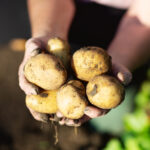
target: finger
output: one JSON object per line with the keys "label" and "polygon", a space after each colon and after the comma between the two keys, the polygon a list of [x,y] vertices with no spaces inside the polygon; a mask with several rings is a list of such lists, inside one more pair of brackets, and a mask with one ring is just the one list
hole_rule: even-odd
{"label": "finger", "polygon": [[19,84],[20,88],[24,91],[26,95],[37,95],[39,92],[39,88],[36,86],[30,83],[23,77],[22,78]]}
{"label": "finger", "polygon": [[35,38],[31,38],[33,39],[29,39],[26,43],[25,48],[26,49],[24,57],[24,62],[28,62],[26,61],[31,57],[35,56],[40,53],[42,48],[42,44],[40,40]]}
{"label": "finger", "polygon": [[67,119],[65,122],[66,125],[69,126],[71,126],[78,127],[92,118],[88,117],[90,116],[84,115],[82,118],[73,120],[71,119]]}
{"label": "finger", "polygon": [[49,116],[49,120],[53,121],[58,122],[62,119],[58,118],[56,114],[50,114]]}
{"label": "finger", "polygon": [[95,118],[106,114],[109,110],[106,110],[102,109],[92,106],[87,106],[84,111],[85,114],[91,118]]}
{"label": "finger", "polygon": [[56,115],[58,118],[62,118],[63,116],[63,114],[62,113],[58,111],[56,114]]}
{"label": "finger", "polygon": [[66,119],[65,122],[66,125],[69,126],[79,126],[78,123],[75,123],[75,120],[70,119]]}
{"label": "finger", "polygon": [[127,68],[122,65],[118,64],[120,65],[113,63],[112,66],[112,70],[113,74],[117,77],[119,81],[123,83],[125,85],[127,85],[131,82],[132,78],[132,74]]}
{"label": "finger", "polygon": [[46,114],[40,113],[35,111],[30,108],[28,108],[30,112],[34,118],[35,120],[47,123],[48,121],[48,115]]}
{"label": "finger", "polygon": [[35,51],[34,50],[41,48],[42,48],[42,43],[39,39],[33,38],[32,38],[28,40],[27,41],[25,45],[25,50],[26,48],[27,53],[32,53],[30,54],[34,55],[34,52],[36,55]]}
{"label": "finger", "polygon": [[82,124],[90,120],[91,118],[89,116],[85,115],[80,119],[79,118],[79,123]]}
{"label": "finger", "polygon": [[60,125],[64,125],[65,123],[65,118],[62,118],[59,122]]}
{"label": "finger", "polygon": [[49,115],[49,120],[54,121],[54,115],[52,114]]}
{"label": "finger", "polygon": [[19,79],[19,84],[20,88],[24,91],[26,95],[35,95],[39,93],[39,88],[36,86],[28,82],[25,77],[23,71],[24,64],[21,64],[19,68],[19,73],[18,71]]}

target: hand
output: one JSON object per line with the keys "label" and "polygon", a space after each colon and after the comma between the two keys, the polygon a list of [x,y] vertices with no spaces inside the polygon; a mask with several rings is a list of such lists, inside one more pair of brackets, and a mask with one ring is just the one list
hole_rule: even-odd
{"label": "hand", "polygon": [[[31,94],[35,95],[38,94],[39,90],[40,89],[36,86],[28,82],[24,75],[24,67],[26,63],[32,56],[37,56],[35,55],[39,54],[41,49],[45,49],[46,47],[47,42],[50,37],[46,36],[45,37],[33,38],[29,39],[26,43],[25,47],[26,49],[25,53],[24,58],[19,68],[18,77],[19,75],[19,84],[20,88],[24,91],[26,95],[31,95]],[[39,113],[29,108],[29,110],[34,118],[39,121],[46,122],[48,121],[48,116],[45,114]]]}
{"label": "hand", "polygon": [[31,94],[35,95],[38,94],[38,87],[32,84],[27,81],[24,75],[24,67],[26,63],[28,60],[29,59],[33,56],[37,55],[39,52],[40,47],[41,49],[41,44],[39,40],[40,39],[34,39],[33,38],[29,39],[26,43],[25,48],[25,53],[24,58],[19,68],[18,77],[19,75],[19,84],[20,88],[24,91],[26,95],[31,95]]}
{"label": "hand", "polygon": [[[77,120],[67,119],[63,117],[63,115],[59,112],[57,113],[57,117],[60,118],[59,124],[63,125],[64,124],[68,125],[69,126],[79,126],[85,122],[93,118],[96,118],[104,115],[108,113],[111,110],[102,109],[92,106],[88,105],[90,106],[87,106],[84,112],[86,114],[83,117]],[[126,67],[120,64],[113,62],[112,65],[112,72],[113,74],[122,84],[127,85],[129,84],[132,78],[132,74],[131,73]]]}

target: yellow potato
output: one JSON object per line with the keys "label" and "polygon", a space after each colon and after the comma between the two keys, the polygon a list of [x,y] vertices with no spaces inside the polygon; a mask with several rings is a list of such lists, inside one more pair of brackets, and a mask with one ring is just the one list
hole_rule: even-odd
{"label": "yellow potato", "polygon": [[45,91],[40,94],[36,95],[27,95],[26,98],[26,106],[30,108],[35,111],[42,113],[53,114],[51,113],[56,113],[58,109],[57,106],[56,98],[57,92],[58,91],[55,90],[51,91]]}
{"label": "yellow potato", "polygon": [[78,78],[82,80],[87,81],[91,80],[94,76],[99,75],[105,73],[109,71],[111,67],[111,58],[102,48],[96,47],[85,47],[80,49],[73,54],[72,61],[72,67],[77,77]]}
{"label": "yellow potato", "polygon": [[77,119],[81,118],[84,114],[84,110],[87,104],[87,102],[85,96],[85,89],[83,84],[79,81],[75,80],[72,80],[66,84],[59,89],[57,95],[57,100],[58,110],[66,117],[72,119]]}
{"label": "yellow potato", "polygon": [[100,75],[95,77],[91,80],[89,82],[87,85],[86,90],[87,96],[91,104],[92,104],[100,108],[106,109],[110,109],[115,107],[121,103],[121,102],[124,98],[124,88],[116,78],[110,76],[104,75]]}
{"label": "yellow potato", "polygon": [[49,52],[50,52],[59,58],[62,62],[66,69],[67,68],[68,68],[70,60],[70,47],[68,42],[59,38],[53,38],[49,40],[48,43],[48,48]]}
{"label": "yellow potato", "polygon": [[65,83],[67,77],[67,73],[65,69],[59,59],[52,55],[48,54],[40,54],[30,58],[26,64],[24,70],[24,74],[28,81],[42,88],[42,89],[49,90],[53,90],[57,89],[62,85]]}
{"label": "yellow potato", "polygon": [[25,47],[26,39],[20,38],[14,38],[16,39],[12,39],[9,44],[11,49],[14,51],[24,51],[25,49]]}

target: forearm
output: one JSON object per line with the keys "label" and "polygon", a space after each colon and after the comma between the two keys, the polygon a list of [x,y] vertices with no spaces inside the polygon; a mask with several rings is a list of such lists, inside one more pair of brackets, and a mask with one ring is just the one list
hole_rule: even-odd
{"label": "forearm", "polygon": [[32,37],[35,37],[49,35],[52,37],[56,36],[60,37],[64,39],[67,39],[67,37],[70,25],[72,21],[75,11],[75,7],[73,1],[74,0],[28,0],[28,7],[30,20],[32,33]]}
{"label": "forearm", "polygon": [[149,59],[150,55],[150,30],[150,24],[145,16],[141,16],[134,11],[135,9],[130,9],[123,18],[114,39],[110,45],[108,49],[109,54],[112,56],[113,61],[120,63],[124,65],[131,71],[133,70],[142,64],[147,60]]}

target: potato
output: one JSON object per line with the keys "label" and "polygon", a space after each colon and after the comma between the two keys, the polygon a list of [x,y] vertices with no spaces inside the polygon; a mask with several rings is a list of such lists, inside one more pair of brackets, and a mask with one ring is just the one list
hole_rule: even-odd
{"label": "potato", "polygon": [[56,99],[57,91],[55,90],[51,90],[53,91],[45,91],[37,95],[27,95],[26,98],[26,106],[30,108],[35,111],[42,113],[53,114],[51,113],[56,113],[58,109],[57,108],[57,104]]}
{"label": "potato", "polygon": [[83,84],[79,81],[75,80],[72,80],[66,84],[59,89],[57,95],[57,100],[58,110],[66,117],[72,119],[77,119],[81,118],[84,114],[84,110],[87,104],[87,102],[85,98],[85,89]]}
{"label": "potato", "polygon": [[92,104],[100,108],[106,109],[110,109],[115,107],[121,103],[121,102],[124,98],[124,88],[120,83],[118,80],[113,77],[105,75],[98,75],[88,82],[86,89],[87,96],[91,104]]}
{"label": "potato", "polygon": [[26,39],[20,38],[14,38],[16,39],[12,39],[9,44],[9,45],[11,49],[11,50],[16,51],[24,51],[25,49],[25,47]]}
{"label": "potato", "polygon": [[30,58],[26,64],[24,70],[24,74],[28,81],[42,88],[42,89],[49,90],[53,90],[57,89],[62,85],[65,83],[67,77],[67,73],[65,69],[59,59],[52,55],[48,54],[39,54],[35,56]]}
{"label": "potato", "polygon": [[66,69],[67,68],[68,68],[70,60],[70,47],[68,42],[63,40],[59,38],[53,38],[49,40],[48,43],[48,51],[50,52],[59,58],[62,62]]}
{"label": "potato", "polygon": [[87,81],[91,80],[94,76],[99,75],[105,73],[109,71],[111,66],[111,58],[102,48],[96,47],[85,47],[80,49],[73,54],[72,63],[72,67],[77,77],[78,78],[82,80]]}

